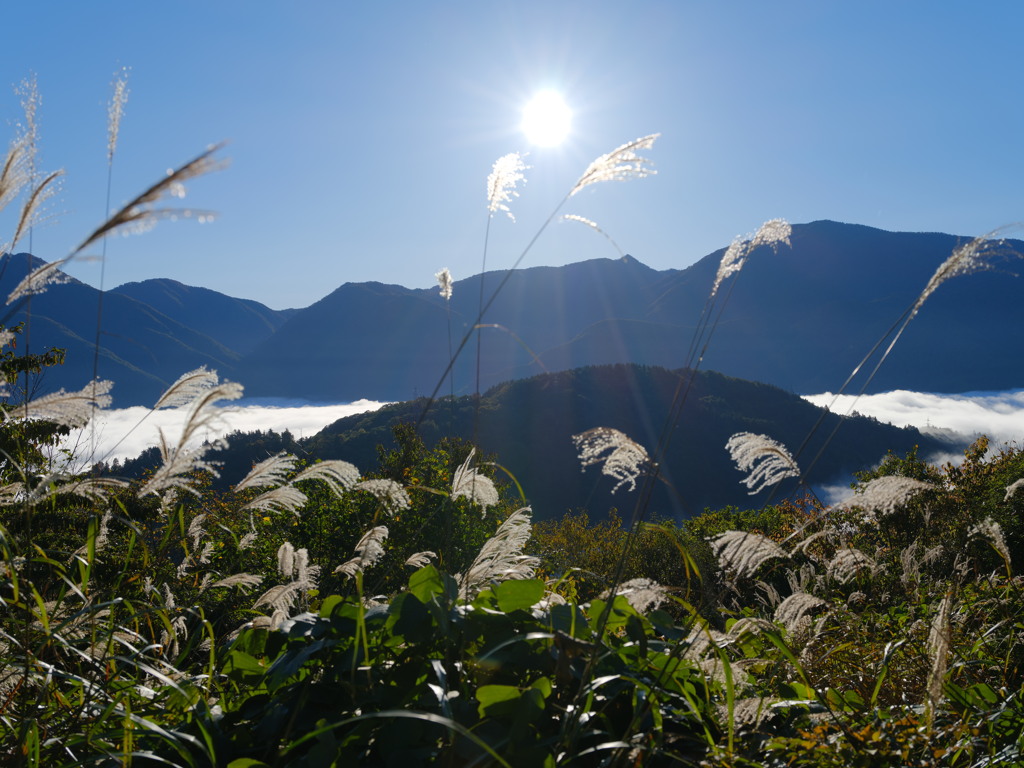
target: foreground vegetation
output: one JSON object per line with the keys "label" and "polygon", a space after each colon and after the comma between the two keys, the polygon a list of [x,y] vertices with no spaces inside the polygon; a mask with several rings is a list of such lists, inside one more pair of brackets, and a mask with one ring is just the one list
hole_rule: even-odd
{"label": "foreground vegetation", "polygon": [[[853,504],[826,509],[811,499],[751,510],[714,510],[682,523],[649,524],[633,534],[615,519],[591,524],[582,512],[530,529],[529,512],[514,504],[514,487],[495,487],[493,470],[459,440],[426,447],[411,430],[398,430],[399,449],[381,455],[379,470],[364,479],[350,466],[325,461],[304,469],[286,453],[274,457],[227,491],[211,490],[205,473],[190,470],[156,493],[153,476],[121,488],[91,478],[26,478],[4,464],[0,710],[3,763],[33,765],[405,765],[994,765],[1021,761],[1024,596],[1012,566],[1024,553],[1023,501],[1013,484],[1024,475],[1024,453],[1011,445],[992,454],[980,440],[959,467],[932,468],[913,455],[891,458],[861,481]],[[909,482],[912,491],[876,493],[880,477]]]}

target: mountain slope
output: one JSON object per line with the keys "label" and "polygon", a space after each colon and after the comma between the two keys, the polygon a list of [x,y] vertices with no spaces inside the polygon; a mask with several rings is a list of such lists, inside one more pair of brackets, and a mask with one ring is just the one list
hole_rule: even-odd
{"label": "mountain slope", "polygon": [[[792,247],[755,250],[742,271],[719,294],[725,303],[701,367],[806,393],[835,390],[916,299],[937,268],[966,239],[943,234],[887,232],[863,226],[823,221],[793,226]],[[629,362],[674,367],[683,363],[724,249],[683,270],[654,271],[629,256],[619,260],[597,259],[558,268],[529,268],[513,273],[483,320],[480,376],[482,388],[510,379],[589,365]],[[251,393],[337,400],[360,398],[407,399],[434,391],[448,362],[448,308],[456,346],[477,315],[481,277],[458,281],[449,308],[434,290],[415,290],[375,283],[345,285],[310,308],[300,311],[242,361],[237,372]],[[1016,388],[1024,378],[1024,360],[1011,352],[1024,347],[1024,283],[1014,278],[1011,263],[1006,268],[950,280],[929,299],[866,391],[873,392],[897,388],[950,392]],[[442,383],[439,394],[474,392],[476,375],[476,337],[457,358],[453,380]],[[498,285],[504,273],[485,275],[485,296]],[[992,307],[998,307],[998,333],[994,333]],[[1024,243],[1013,241],[1008,247],[1024,254]]]}
{"label": "mountain slope", "polygon": [[[488,391],[480,400],[477,440],[483,452],[492,453],[520,482],[538,519],[553,518],[581,504],[598,516],[615,506],[630,514],[637,493],[610,493],[614,483],[594,466],[582,473],[571,436],[601,426],[620,430],[651,451],[657,443],[680,379],[678,374],[661,368],[618,365],[578,369],[505,383]],[[766,434],[796,451],[822,414],[822,410],[778,388],[705,372],[696,375],[671,439],[662,475],[666,482],[657,484],[650,506],[651,516],[687,517],[709,507],[731,505],[756,507],[766,502],[768,491],[750,497],[724,447],[735,432]],[[924,453],[939,449],[943,445],[913,429],[899,429],[861,416],[847,419],[808,476],[812,484],[832,483],[875,464],[889,449],[902,453],[919,444]],[[374,466],[377,445],[390,445],[390,428],[398,422],[418,421],[427,402],[422,398],[339,420],[303,444],[316,457],[346,459],[361,467]],[[435,402],[419,428],[428,445],[444,435],[474,437],[475,397]],[[839,420],[837,415],[827,415],[798,460],[805,470]],[[783,486],[783,492],[794,491],[794,481]]]}
{"label": "mountain slope", "polygon": [[[153,403],[165,388],[183,373],[202,365],[221,370],[229,369],[238,359],[238,355],[210,337],[180,323],[131,297],[111,292],[104,297],[101,348],[98,369],[98,377],[112,379],[115,383],[113,394],[115,407]],[[12,313],[6,324],[11,325],[25,321],[30,329],[22,343],[30,343],[35,349],[57,347],[67,349],[66,364],[47,370],[41,386],[44,392],[61,388],[78,389],[92,379],[99,291],[69,277],[66,283],[52,286]],[[6,296],[29,271],[44,262],[24,254],[0,256],[0,290]]]}
{"label": "mountain slope", "polygon": [[205,288],[189,286],[170,279],[152,279],[140,282],[126,283],[111,290],[108,295],[118,295],[133,298],[181,324],[199,331],[239,355],[247,353],[272,334],[293,314],[294,310],[274,310],[256,301],[236,298]]}

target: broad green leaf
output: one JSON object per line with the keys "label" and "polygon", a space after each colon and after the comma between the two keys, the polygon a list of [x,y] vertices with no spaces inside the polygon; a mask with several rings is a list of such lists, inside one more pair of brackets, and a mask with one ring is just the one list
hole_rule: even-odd
{"label": "broad green leaf", "polygon": [[443,594],[444,590],[444,582],[441,575],[433,565],[427,565],[413,573],[409,579],[409,591],[425,604],[430,602],[436,596]]}
{"label": "broad green leaf", "polygon": [[242,682],[256,683],[262,677],[266,669],[256,658],[240,650],[232,650],[228,655],[224,668],[224,673],[231,679]]}
{"label": "broad green leaf", "polygon": [[544,583],[540,580],[509,580],[501,583],[493,589],[500,609],[505,613],[530,608],[543,598],[544,590]]}
{"label": "broad green leaf", "polygon": [[478,712],[481,717],[488,716],[498,716],[513,712],[522,692],[516,686],[500,685],[484,685],[477,689],[475,696],[479,703]]}

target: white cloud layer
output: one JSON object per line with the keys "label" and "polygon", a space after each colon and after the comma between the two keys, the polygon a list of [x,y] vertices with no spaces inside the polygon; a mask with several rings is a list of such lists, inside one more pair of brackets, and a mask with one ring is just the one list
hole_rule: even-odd
{"label": "white cloud layer", "polygon": [[[75,456],[92,456],[94,461],[133,458],[146,449],[159,444],[159,430],[162,429],[169,442],[178,440],[188,409],[169,409],[154,412],[142,406],[100,412],[89,426],[72,435],[67,445],[74,448]],[[211,440],[235,431],[273,430],[277,432],[288,430],[297,438],[308,437],[340,418],[380,408],[384,403],[364,399],[348,404],[314,405],[293,401],[258,401],[224,408],[217,427],[199,436],[203,440]]]}
{"label": "white cloud layer", "polygon": [[[995,444],[1015,442],[1024,445],[1024,389],[1001,392],[977,392],[961,394],[933,394],[899,390],[856,398],[850,395],[841,395],[830,410],[843,415],[852,408],[857,412],[899,426],[914,426],[929,432],[948,430],[958,433],[969,440],[981,434],[987,435]],[[808,401],[820,406],[830,405],[834,396],[830,393],[805,396]]]}
{"label": "white cloud layer", "polygon": [[[988,436],[992,444],[990,451],[1006,443],[1024,444],[1024,389],[1001,392],[976,392],[960,394],[936,394],[898,390],[890,392],[862,396],[842,395],[833,403],[833,393],[804,396],[806,400],[820,406],[829,406],[834,413],[845,414],[850,410],[900,427],[913,426],[951,441],[949,451],[921,457],[930,463],[941,466],[946,463],[957,464],[963,460],[962,448],[982,434]],[[852,478],[839,478],[814,489],[826,504],[838,502],[851,494],[849,484]],[[841,430],[837,439],[842,440]]]}

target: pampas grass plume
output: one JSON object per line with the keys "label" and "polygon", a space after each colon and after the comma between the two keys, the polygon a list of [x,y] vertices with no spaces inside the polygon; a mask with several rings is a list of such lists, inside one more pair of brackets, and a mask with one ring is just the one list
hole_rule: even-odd
{"label": "pampas grass plume", "polygon": [[711,539],[710,543],[722,567],[734,573],[739,577],[750,577],[765,563],[773,559],[788,559],[787,553],[775,542],[759,534],[731,529]]}
{"label": "pampas grass plume", "polygon": [[618,181],[644,177],[657,173],[650,166],[650,160],[639,155],[637,151],[650,149],[660,134],[651,134],[622,145],[608,153],[597,158],[588,166],[569,193],[570,197],[590,185],[606,181]]}
{"label": "pampas grass plume", "polygon": [[523,164],[522,156],[518,153],[509,153],[497,159],[487,180],[487,191],[488,209],[491,214],[500,211],[504,212],[514,221],[514,216],[507,205],[514,197],[518,197],[518,193],[515,188],[519,181],[525,183],[525,171],[528,167]]}
{"label": "pampas grass plume", "polygon": [[742,432],[733,435],[726,443],[726,447],[740,471],[748,473],[747,477],[741,482],[749,488],[748,493],[752,495],[788,477],[799,476],[800,473],[795,461],[784,446],[764,435]]}
{"label": "pampas grass plume", "polygon": [[628,482],[630,491],[635,490],[637,477],[650,460],[645,449],[620,431],[605,427],[598,427],[573,436],[573,441],[577,449],[582,469],[594,464],[601,464],[601,472],[619,481],[612,489],[613,493]]}

